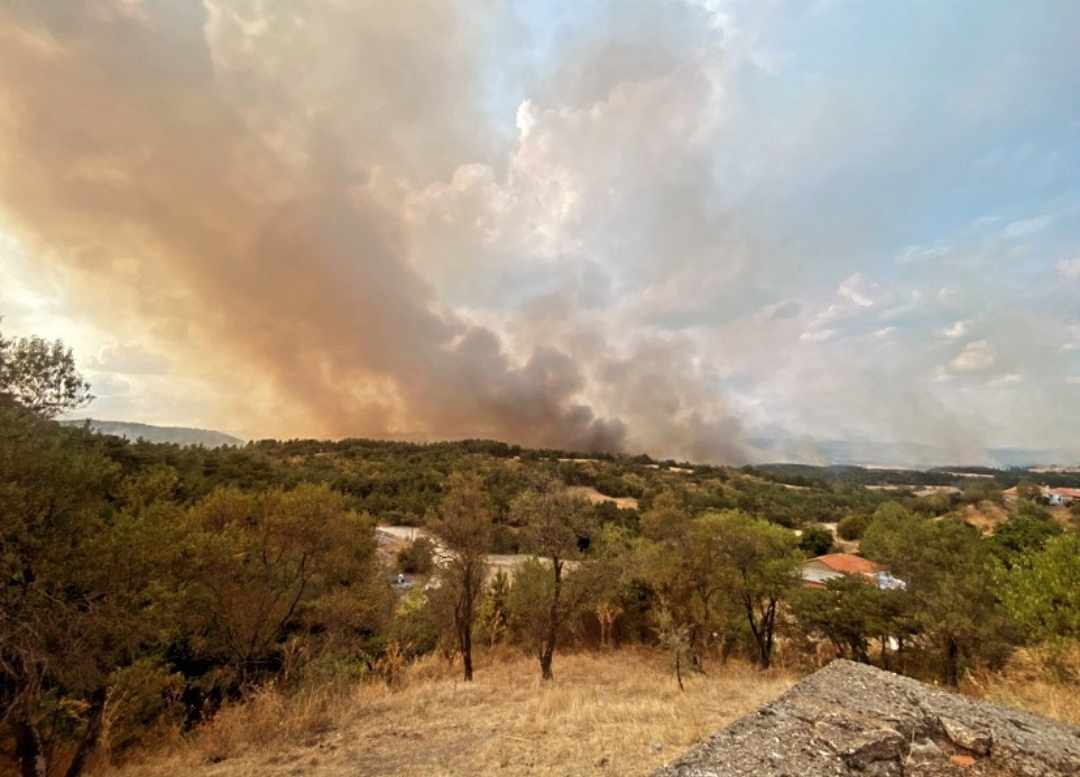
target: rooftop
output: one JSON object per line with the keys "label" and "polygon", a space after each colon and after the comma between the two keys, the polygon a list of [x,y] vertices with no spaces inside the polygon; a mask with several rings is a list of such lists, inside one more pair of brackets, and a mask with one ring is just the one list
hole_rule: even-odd
{"label": "rooftop", "polygon": [[845,574],[860,574],[869,575],[884,571],[886,567],[857,555],[845,553],[833,553],[815,557],[809,561],[818,562],[835,571]]}

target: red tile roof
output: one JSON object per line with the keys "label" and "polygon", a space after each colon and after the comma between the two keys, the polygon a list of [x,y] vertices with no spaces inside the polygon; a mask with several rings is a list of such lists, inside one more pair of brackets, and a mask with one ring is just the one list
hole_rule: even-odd
{"label": "red tile roof", "polygon": [[823,564],[833,570],[845,574],[873,574],[877,572],[884,571],[885,567],[862,557],[845,553],[834,553],[817,557],[812,560]]}

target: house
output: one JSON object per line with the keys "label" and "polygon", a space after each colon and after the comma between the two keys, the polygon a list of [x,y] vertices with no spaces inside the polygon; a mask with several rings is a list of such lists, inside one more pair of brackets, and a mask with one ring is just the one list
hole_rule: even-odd
{"label": "house", "polygon": [[858,576],[882,589],[893,589],[906,587],[905,583],[889,574],[885,567],[877,563],[853,554],[843,553],[831,553],[811,559],[804,563],[801,574],[804,584],[810,587],[824,587],[828,580],[849,576]]}
{"label": "house", "polygon": [[1074,488],[1047,488],[1044,493],[1050,505],[1055,506],[1064,506],[1080,500],[1080,489]]}

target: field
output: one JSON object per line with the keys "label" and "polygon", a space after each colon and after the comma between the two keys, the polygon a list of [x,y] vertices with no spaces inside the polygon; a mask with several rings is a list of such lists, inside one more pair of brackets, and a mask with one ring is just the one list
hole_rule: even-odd
{"label": "field", "polygon": [[247,704],[226,710],[194,737],[167,740],[163,752],[148,753],[146,762],[96,772],[114,777],[162,777],[179,773],[211,777],[244,777],[309,774],[327,777],[421,774],[442,777],[484,774],[547,775],[645,775],[718,728],[784,692],[796,679],[781,670],[763,674],[739,662],[707,667],[708,675],[691,675],[682,694],[662,655],[642,649],[609,652],[556,656],[554,683],[541,686],[535,660],[510,651],[481,655],[474,683],[466,684],[440,659],[427,657],[408,670],[399,689],[370,683],[312,692],[288,699],[273,691],[264,691]]}

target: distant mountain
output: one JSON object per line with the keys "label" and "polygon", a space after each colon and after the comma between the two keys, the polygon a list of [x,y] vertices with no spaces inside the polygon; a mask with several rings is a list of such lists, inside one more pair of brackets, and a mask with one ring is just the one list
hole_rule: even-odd
{"label": "distant mountain", "polygon": [[243,445],[245,441],[234,436],[216,431],[191,428],[158,426],[128,422],[106,421],[94,419],[74,419],[61,422],[66,425],[77,426],[88,424],[93,431],[98,433],[123,437],[133,441],[141,439],[152,443],[169,443],[183,445],[199,445],[210,448],[231,445]]}
{"label": "distant mountain", "polygon": [[750,442],[756,450],[759,461],[785,462],[824,465],[838,465],[919,469],[935,467],[984,465],[1002,468],[1059,465],[1073,466],[1080,463],[1080,454],[1077,450],[1054,449],[1030,449],[1010,447],[990,448],[975,448],[960,446],[946,447],[907,442],[886,442],[867,440],[822,440],[792,437],[781,434],[763,434],[751,438]]}

